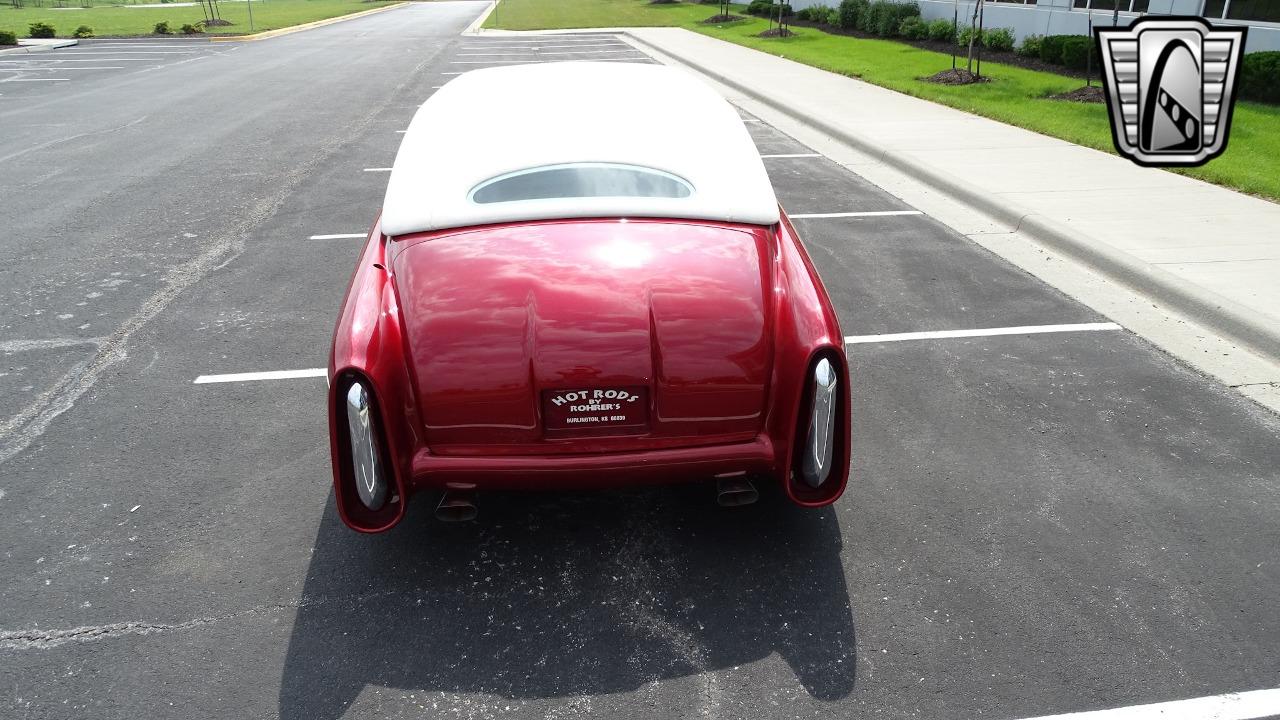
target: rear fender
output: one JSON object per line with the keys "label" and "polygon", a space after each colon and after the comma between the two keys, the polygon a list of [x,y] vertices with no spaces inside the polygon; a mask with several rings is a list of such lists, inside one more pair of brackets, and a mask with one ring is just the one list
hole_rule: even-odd
{"label": "rear fender", "polygon": [[[775,250],[774,274],[776,351],[771,386],[770,414],[766,421],[769,432],[778,448],[776,472],[790,500],[804,506],[824,506],[839,498],[847,485],[851,452],[849,372],[843,337],[835,310],[809,257],[788,218],[782,212],[780,223],[774,228]],[[796,455],[808,426],[807,414],[812,392],[810,378],[814,364],[820,357],[827,357],[835,366],[840,379],[832,474],[817,490],[809,487],[795,477]]]}
{"label": "rear fender", "polygon": [[[412,453],[419,443],[414,429],[417,414],[404,360],[400,314],[386,257],[386,239],[382,236],[379,223],[375,223],[351,279],[335,329],[329,367],[329,416],[332,466],[337,506],[340,516],[347,525],[360,532],[380,532],[393,526],[402,518],[407,501]],[[382,432],[383,448],[394,489],[386,505],[377,511],[370,511],[359,501],[350,478],[349,446],[345,407],[345,395],[354,379],[358,379],[372,391],[376,421]]]}

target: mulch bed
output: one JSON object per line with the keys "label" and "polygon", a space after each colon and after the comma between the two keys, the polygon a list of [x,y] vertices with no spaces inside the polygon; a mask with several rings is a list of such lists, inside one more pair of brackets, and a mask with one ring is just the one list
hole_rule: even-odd
{"label": "mulch bed", "polygon": [[922,80],[938,84],[949,85],[965,85],[983,82],[989,82],[991,78],[983,76],[978,76],[963,68],[955,68],[942,71],[926,78],[921,78]]}
{"label": "mulch bed", "polygon": [[1106,99],[1103,87],[1096,85],[1078,88],[1069,92],[1052,95],[1048,96],[1052,99],[1088,103],[1104,103]]}
{"label": "mulch bed", "polygon": [[715,15],[705,20],[701,21],[701,24],[719,24],[749,19],[744,16],[740,16],[731,14],[725,14],[723,15]]}
{"label": "mulch bed", "polygon": [[778,37],[790,37],[796,34],[789,29],[776,27],[757,34],[757,37],[767,38]]}

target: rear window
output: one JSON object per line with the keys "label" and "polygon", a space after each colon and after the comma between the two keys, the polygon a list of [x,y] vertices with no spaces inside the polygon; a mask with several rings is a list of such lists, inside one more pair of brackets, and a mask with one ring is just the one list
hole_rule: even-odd
{"label": "rear window", "polygon": [[693,188],[688,182],[674,175],[650,168],[630,165],[599,163],[579,163],[533,168],[503,175],[481,183],[471,193],[471,201],[482,204],[530,200],[570,198],[623,197],[687,198],[693,193]]}

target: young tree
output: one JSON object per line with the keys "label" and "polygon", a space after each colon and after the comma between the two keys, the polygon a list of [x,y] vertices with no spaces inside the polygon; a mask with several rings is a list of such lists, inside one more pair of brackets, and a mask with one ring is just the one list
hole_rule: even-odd
{"label": "young tree", "polygon": [[981,25],[981,11],[985,0],[976,0],[973,11],[967,51],[968,52],[967,63],[967,69],[972,75],[973,71],[974,52],[975,42],[980,42],[980,38],[982,30]]}

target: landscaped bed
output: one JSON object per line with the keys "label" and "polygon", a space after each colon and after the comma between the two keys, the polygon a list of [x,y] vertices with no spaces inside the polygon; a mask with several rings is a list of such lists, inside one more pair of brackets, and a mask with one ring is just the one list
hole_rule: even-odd
{"label": "landscaped bed", "polygon": [[[208,17],[200,5],[182,2],[166,3],[159,7],[132,7],[122,4],[104,4],[89,8],[73,7],[62,10],[47,0],[42,7],[36,7],[29,0],[21,9],[0,5],[0,30],[14,31],[19,37],[28,37],[30,24],[44,23],[55,27],[57,37],[72,37],[77,28],[84,26],[91,29],[94,37],[154,35],[157,24],[166,22],[172,33],[180,34],[183,25],[196,26]],[[252,32],[261,32],[363,11],[391,4],[395,0],[252,0],[253,25]],[[209,27],[204,30],[210,34],[246,34],[251,32],[249,21],[249,6],[247,2],[223,0],[217,3],[218,12],[230,25]]]}
{"label": "landscaped bed", "polygon": [[[771,26],[768,20],[754,17],[720,25],[706,25],[702,22],[719,11],[717,4],[651,4],[646,0],[502,0],[485,27],[519,30],[584,27],[676,26],[860,79],[904,93],[1019,126],[1085,146],[1115,153],[1105,104],[1056,99],[1050,96],[1079,97],[1071,94],[1083,86],[1082,78],[984,61],[981,74],[991,81],[965,85],[951,85],[928,82],[927,78],[951,67],[951,54],[924,49],[905,42],[834,34],[815,28],[793,26],[794,36],[779,38],[757,37]],[[1275,200],[1280,200],[1280,106],[1238,101],[1226,153],[1202,167],[1177,171],[1194,177]],[[745,15],[746,6],[733,5],[732,14]]]}

